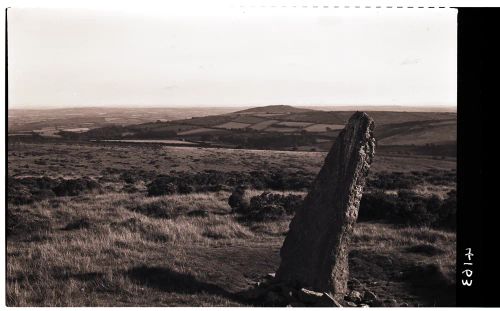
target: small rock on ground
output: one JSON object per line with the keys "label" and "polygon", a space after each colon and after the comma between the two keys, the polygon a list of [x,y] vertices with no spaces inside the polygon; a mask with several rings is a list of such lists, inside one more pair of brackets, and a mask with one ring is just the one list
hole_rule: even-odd
{"label": "small rock on ground", "polygon": [[300,301],[307,303],[317,303],[319,300],[323,295],[323,293],[317,292],[303,288],[302,287],[298,293],[298,297]]}
{"label": "small rock on ground", "polygon": [[362,294],[359,292],[355,290],[353,290],[344,298],[347,300],[356,303],[360,302],[362,299]]}

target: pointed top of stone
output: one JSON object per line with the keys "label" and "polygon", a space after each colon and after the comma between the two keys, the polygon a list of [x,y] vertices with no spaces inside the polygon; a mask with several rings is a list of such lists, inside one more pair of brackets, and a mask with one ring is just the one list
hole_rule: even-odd
{"label": "pointed top of stone", "polygon": [[356,112],[350,118],[345,127],[339,134],[327,156],[323,165],[304,201],[302,208],[297,211],[280,252],[281,258],[281,263],[276,275],[278,279],[316,290],[332,293],[336,297],[343,297],[347,289],[348,269],[348,245],[351,234],[358,215],[359,205],[368,172],[374,156],[375,140],[373,136],[374,120],[364,112]]}

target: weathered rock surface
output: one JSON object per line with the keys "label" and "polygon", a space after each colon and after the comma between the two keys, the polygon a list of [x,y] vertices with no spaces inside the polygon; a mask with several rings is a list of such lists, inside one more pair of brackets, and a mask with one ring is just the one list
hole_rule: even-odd
{"label": "weathered rock surface", "polygon": [[348,245],[353,226],[357,219],[360,201],[368,172],[374,155],[375,141],[373,136],[374,122],[366,113],[355,112],[337,138],[326,158],[324,164],[315,180],[311,189],[304,201],[303,206],[297,211],[280,252],[281,258],[281,263],[275,277],[281,281],[299,285],[299,287],[310,288],[316,291],[331,293],[333,297],[342,299],[347,291],[348,267]]}
{"label": "weathered rock surface", "polygon": [[250,205],[250,198],[247,192],[247,187],[244,185],[238,185],[233,191],[228,200],[228,203],[233,211],[243,210],[247,209]]}

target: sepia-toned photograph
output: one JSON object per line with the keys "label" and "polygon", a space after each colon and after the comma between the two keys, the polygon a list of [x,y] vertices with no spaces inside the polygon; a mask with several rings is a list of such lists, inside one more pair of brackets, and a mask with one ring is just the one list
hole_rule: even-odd
{"label": "sepia-toned photograph", "polygon": [[189,14],[138,5],[132,8],[34,8],[12,7],[6,10],[8,82],[6,154],[6,305],[12,307],[456,307],[457,213],[457,9],[448,8],[413,9],[308,7],[232,7],[227,10],[202,10]]}

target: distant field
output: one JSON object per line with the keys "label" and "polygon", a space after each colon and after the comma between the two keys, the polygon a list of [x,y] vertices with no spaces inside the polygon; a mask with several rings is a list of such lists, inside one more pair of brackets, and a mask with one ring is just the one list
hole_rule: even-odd
{"label": "distant field", "polygon": [[68,108],[46,109],[9,109],[8,114],[8,128],[9,132],[28,131],[39,130],[45,127],[50,127],[57,126],[65,128],[86,127],[94,128],[116,124],[121,125],[128,125],[152,122],[159,120],[165,121],[183,119],[194,117],[207,116],[233,112],[238,108],[222,108],[218,107],[202,108],[194,108],[192,107],[184,108],[90,108]]}
{"label": "distant field", "polygon": [[[134,140],[183,140],[201,143],[206,146],[252,149],[327,151],[353,111],[324,111],[282,105],[261,107],[237,111],[220,109],[194,110],[187,109],[155,110],[116,110],[96,109],[70,111],[62,110],[53,111],[55,117],[49,117],[48,112],[31,111],[34,115],[23,112],[12,113],[9,120],[9,137],[18,140],[28,140],[59,139],[67,141],[84,141],[129,139]],[[411,150],[416,151],[420,155],[445,156],[457,156],[451,145],[456,144],[456,113],[451,112],[389,111],[369,111],[370,116],[375,120],[375,135],[379,146],[387,146],[395,150],[400,147],[398,153],[404,154]],[[28,120],[32,119],[38,121],[26,122],[22,115]],[[184,113],[185,118],[176,119]],[[34,134],[27,136],[11,134]]]}
{"label": "distant field", "polygon": [[[285,113],[270,113],[264,112],[262,113],[248,113],[246,114],[251,114],[258,117],[263,117],[267,118],[278,117],[286,115]],[[241,114],[243,114],[242,112]]]}
{"label": "distant field", "polygon": [[39,130],[35,130],[34,132],[42,136],[49,137],[61,137],[57,134],[59,131],[60,130],[54,127],[44,127]]}
{"label": "distant field", "polygon": [[81,127],[79,128],[68,128],[64,129],[64,131],[73,132],[79,133],[88,131],[90,129],[85,127]]}
{"label": "distant field", "polygon": [[164,144],[168,144],[187,145],[194,145],[194,143],[185,141],[177,140],[102,140],[105,142],[112,142],[131,143],[147,143]]}
{"label": "distant field", "polygon": [[195,129],[179,132],[178,131],[178,135],[182,136],[185,135],[194,135],[208,133],[215,132],[219,131],[217,129],[203,128],[195,128]]}
{"label": "distant field", "polygon": [[379,144],[388,145],[422,145],[436,143],[436,142],[445,143],[456,142],[457,138],[457,126],[456,122],[450,121],[444,121],[442,122],[422,123],[402,129],[397,133],[399,134],[386,137],[382,136],[379,140]]}
{"label": "distant field", "polygon": [[253,124],[259,123],[267,120],[266,118],[262,118],[249,115],[241,115],[234,119],[234,122],[246,123]]}
{"label": "distant field", "polygon": [[344,128],[344,125],[332,124],[314,124],[316,125],[309,126],[305,128],[306,131],[311,132],[324,132],[328,130],[340,130]]}
{"label": "distant field", "polygon": [[266,120],[268,121],[263,121],[255,124],[249,127],[256,130],[263,130],[267,128],[273,124],[277,123],[279,121],[275,120]]}
{"label": "distant field", "polygon": [[247,123],[235,122],[228,122],[216,126],[217,128],[230,129],[242,129],[247,127],[251,125]]}
{"label": "distant field", "polygon": [[288,122],[284,121],[286,122],[281,122],[277,123],[278,125],[288,127],[296,127],[301,128],[306,127],[312,125],[312,123],[304,122]]}
{"label": "distant field", "polygon": [[267,127],[264,131],[268,132],[287,133],[293,133],[298,132],[302,129],[301,128],[287,127],[279,127],[269,126],[271,127]]}

